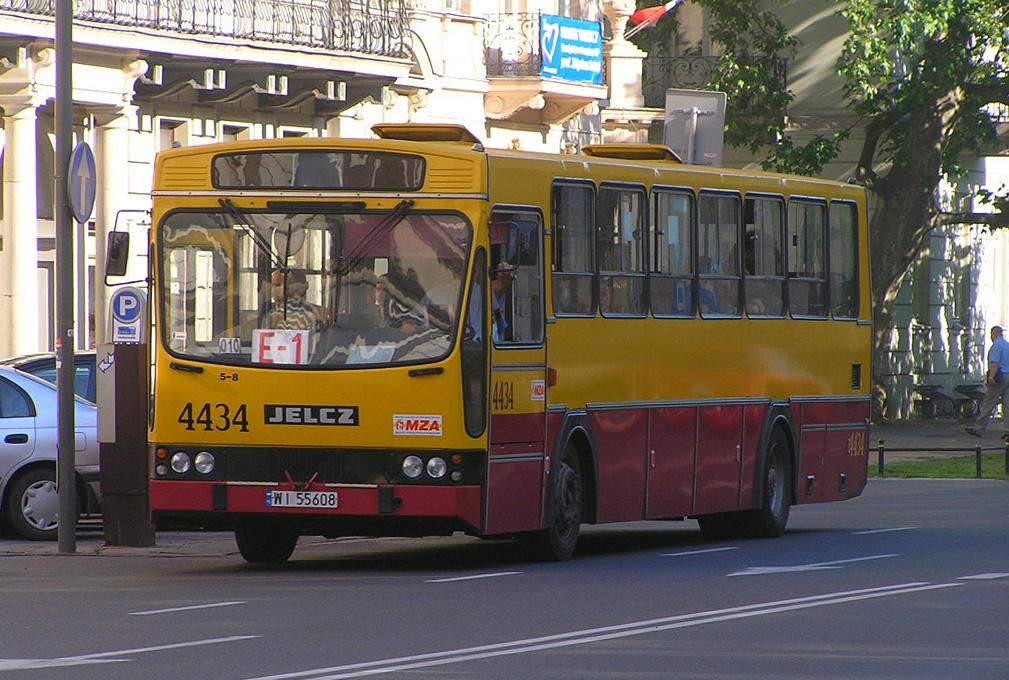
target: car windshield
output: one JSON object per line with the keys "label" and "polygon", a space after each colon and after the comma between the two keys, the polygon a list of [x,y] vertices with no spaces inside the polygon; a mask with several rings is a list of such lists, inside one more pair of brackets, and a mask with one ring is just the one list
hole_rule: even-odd
{"label": "car windshield", "polygon": [[364,211],[359,204],[300,207],[297,202],[284,206],[285,212],[241,212],[224,200],[220,212],[175,212],[161,223],[162,286],[160,303],[163,341],[173,355],[225,364],[275,366],[307,365],[330,367],[423,362],[440,359],[450,351],[455,333],[471,233],[470,225],[460,214],[413,211],[406,200],[391,211]]}

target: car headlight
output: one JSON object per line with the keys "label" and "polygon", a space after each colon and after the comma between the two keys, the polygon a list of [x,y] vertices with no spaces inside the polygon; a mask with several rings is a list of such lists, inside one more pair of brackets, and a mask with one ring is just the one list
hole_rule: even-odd
{"label": "car headlight", "polygon": [[410,455],[403,459],[402,464],[402,472],[407,478],[414,479],[418,478],[422,473],[424,469],[424,463],[418,456]]}
{"label": "car headlight", "polygon": [[432,457],[427,464],[426,469],[429,476],[435,479],[439,479],[445,476],[448,468],[446,461],[442,458],[438,457]]}
{"label": "car headlight", "polygon": [[190,470],[192,463],[190,456],[184,452],[180,451],[173,454],[170,460],[171,469],[178,474],[184,474]]}
{"label": "car headlight", "polygon": [[208,452],[204,451],[197,454],[194,461],[194,466],[197,472],[206,475],[212,473],[215,467],[216,462],[214,456]]}

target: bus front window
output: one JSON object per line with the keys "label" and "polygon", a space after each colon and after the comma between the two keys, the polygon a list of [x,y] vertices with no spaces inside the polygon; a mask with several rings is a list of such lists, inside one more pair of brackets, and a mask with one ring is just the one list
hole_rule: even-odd
{"label": "bus front window", "polygon": [[445,357],[455,339],[471,236],[470,224],[459,214],[410,212],[406,203],[391,213],[243,213],[233,209],[216,212],[176,212],[167,217],[161,228],[162,296],[159,302],[164,344],[175,356],[229,365],[309,365],[331,367],[424,362]]}

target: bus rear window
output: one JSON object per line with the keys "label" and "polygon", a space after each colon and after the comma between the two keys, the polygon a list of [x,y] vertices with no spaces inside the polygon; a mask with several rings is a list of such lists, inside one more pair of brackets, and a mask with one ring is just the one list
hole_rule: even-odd
{"label": "bus rear window", "polygon": [[422,157],[402,154],[371,152],[314,150],[290,150],[263,152],[223,154],[214,157],[212,167],[213,184],[218,189],[267,189],[282,188],[328,190],[418,191],[422,188],[425,172],[425,163]]}

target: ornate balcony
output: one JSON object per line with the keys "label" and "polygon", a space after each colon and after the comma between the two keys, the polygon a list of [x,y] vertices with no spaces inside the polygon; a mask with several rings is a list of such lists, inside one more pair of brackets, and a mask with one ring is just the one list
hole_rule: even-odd
{"label": "ornate balcony", "polygon": [[[646,107],[665,108],[666,89],[705,89],[710,81],[718,61],[717,57],[686,56],[682,57],[647,57],[644,62],[644,67],[642,92]],[[787,70],[787,60],[778,57],[775,61],[775,75],[785,85]]]}
{"label": "ornate balcony", "polygon": [[484,37],[486,70],[489,81],[489,91],[485,98],[485,114],[492,119],[507,119],[515,122],[531,124],[557,124],[587,108],[591,109],[607,96],[607,86],[568,81],[543,76],[543,58],[540,51],[541,13],[488,14]]}
{"label": "ornate balcony", "polygon": [[[404,41],[409,22],[405,0],[115,0],[73,0],[75,21],[137,27],[174,34],[200,35],[277,44],[297,45],[329,51],[399,58],[408,56]],[[55,17],[55,0],[0,0],[0,11]]]}

